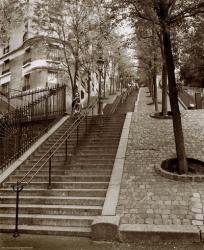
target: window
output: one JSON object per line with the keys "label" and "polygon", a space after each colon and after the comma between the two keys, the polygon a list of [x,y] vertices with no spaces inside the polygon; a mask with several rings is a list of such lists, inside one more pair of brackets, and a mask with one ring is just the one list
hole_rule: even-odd
{"label": "window", "polygon": [[81,89],[81,99],[84,99],[84,93]]}
{"label": "window", "polygon": [[8,43],[3,49],[3,54],[5,54],[9,52],[10,51],[10,47]]}
{"label": "window", "polygon": [[60,61],[60,51],[58,46],[53,45],[49,45],[47,53],[47,59],[49,60],[56,61]]}
{"label": "window", "polygon": [[24,91],[31,89],[30,88],[30,74],[28,74],[24,76],[24,85],[22,89]]}
{"label": "window", "polygon": [[31,62],[31,49],[30,48],[26,49],[26,50],[24,54],[24,58],[23,65],[24,65]]}
{"label": "window", "polygon": [[54,71],[48,71],[48,76],[47,83],[48,81],[48,86],[56,85],[58,82],[58,73]]}
{"label": "window", "polygon": [[2,75],[7,73],[10,72],[10,60],[8,59],[4,61],[2,71]]}
{"label": "window", "polygon": [[9,82],[2,84],[1,87],[0,93],[4,96],[8,96],[8,92]]}

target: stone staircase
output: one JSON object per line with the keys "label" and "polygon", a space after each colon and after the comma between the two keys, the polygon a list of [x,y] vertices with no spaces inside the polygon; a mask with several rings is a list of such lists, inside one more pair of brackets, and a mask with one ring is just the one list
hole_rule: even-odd
{"label": "stone staircase", "polygon": [[[71,138],[68,147],[70,150],[69,161],[65,163],[65,145],[63,145],[57,153],[52,161],[52,189],[48,189],[48,168],[47,164],[34,178],[30,184],[24,187],[20,194],[19,217],[19,226],[20,232],[28,233],[79,236],[90,236],[91,232],[91,225],[95,217],[101,215],[104,202],[110,178],[125,117],[125,115],[103,115],[100,123],[95,122],[90,124],[86,134],[82,137],[85,123],[79,133],[81,133],[81,139],[74,151],[76,140],[76,132]],[[47,151],[59,137],[63,135],[69,125],[69,122],[65,122],[37,151],[10,176],[0,189],[0,232],[10,232],[14,230],[15,220],[15,193],[10,186],[15,184],[17,180],[21,179],[30,169]]]}

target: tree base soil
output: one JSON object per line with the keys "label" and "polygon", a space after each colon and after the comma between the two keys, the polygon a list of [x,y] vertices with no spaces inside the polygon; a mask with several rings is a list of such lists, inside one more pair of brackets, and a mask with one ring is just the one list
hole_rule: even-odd
{"label": "tree base soil", "polygon": [[[188,168],[188,173],[184,175],[194,176],[197,175],[203,175],[204,177],[204,162],[191,158],[187,158]],[[179,175],[178,168],[178,163],[177,159],[173,158],[175,159],[169,159],[163,162],[161,168],[162,166],[162,169],[168,172],[172,173],[177,174]]]}
{"label": "tree base soil", "polygon": [[150,117],[158,119],[172,119],[172,112],[170,111],[168,111],[166,115],[162,115],[164,114],[161,112],[157,112],[150,115]]}

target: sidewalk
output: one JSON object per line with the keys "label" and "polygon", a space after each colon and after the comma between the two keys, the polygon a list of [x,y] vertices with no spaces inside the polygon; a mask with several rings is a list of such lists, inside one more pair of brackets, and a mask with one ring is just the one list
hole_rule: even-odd
{"label": "sidewalk", "polygon": [[[116,214],[121,216],[120,225],[120,232],[130,230],[134,235],[134,231],[142,231],[147,229],[146,225],[152,226],[153,230],[157,227],[154,226],[160,225],[159,230],[165,229],[166,232],[173,230],[173,224],[181,232],[185,229],[202,231],[204,222],[204,183],[188,182],[180,182],[167,179],[157,174],[154,169],[155,164],[160,164],[163,160],[176,157],[173,133],[172,120],[155,119],[150,117],[150,114],[154,113],[154,105],[147,105],[152,101],[148,93],[147,88],[141,88],[139,93],[138,102],[133,113],[124,165],[124,169],[121,186],[120,194]],[[188,157],[199,159],[204,161],[204,110],[181,110],[185,140],[186,152]],[[161,104],[158,109],[161,110]],[[161,101],[160,95],[158,100]]]}

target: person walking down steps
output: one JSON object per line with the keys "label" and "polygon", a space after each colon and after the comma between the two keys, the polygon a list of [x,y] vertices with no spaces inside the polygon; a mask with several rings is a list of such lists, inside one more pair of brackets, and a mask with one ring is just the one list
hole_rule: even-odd
{"label": "person walking down steps", "polygon": [[74,118],[78,118],[79,114],[80,115],[82,107],[80,102],[80,98],[78,93],[77,92],[74,98],[72,103],[73,115]]}

